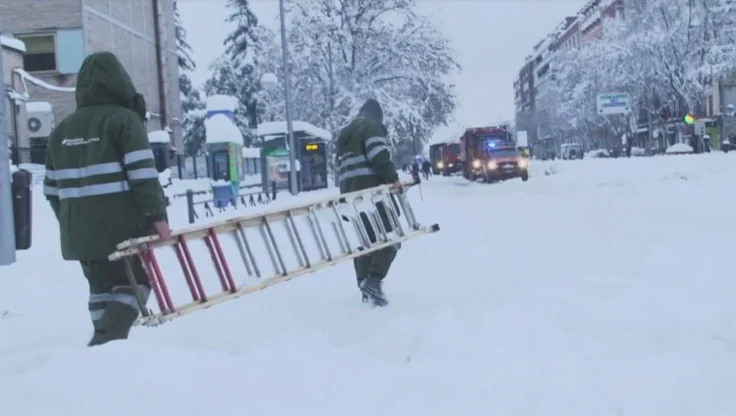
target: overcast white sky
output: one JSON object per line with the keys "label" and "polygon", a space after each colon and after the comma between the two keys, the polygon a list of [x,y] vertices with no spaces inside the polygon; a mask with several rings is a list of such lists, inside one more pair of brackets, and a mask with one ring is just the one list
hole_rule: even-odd
{"label": "overcast white sky", "polygon": [[[433,141],[446,140],[462,129],[473,126],[493,124],[503,119],[514,119],[513,82],[527,55],[531,53],[532,47],[563,20],[565,16],[573,16],[587,0],[470,0],[464,1],[418,0],[421,12],[432,16],[438,26],[453,43],[458,52],[463,71],[455,79],[459,92],[459,105],[455,115],[457,124],[437,132]],[[224,0],[179,0],[179,8],[198,67],[192,78],[196,85],[202,83],[209,77],[208,64],[221,54],[224,48],[221,43],[232,28],[224,20],[227,14]],[[262,24],[277,30],[279,26],[278,19],[278,0],[251,0],[252,8]]]}

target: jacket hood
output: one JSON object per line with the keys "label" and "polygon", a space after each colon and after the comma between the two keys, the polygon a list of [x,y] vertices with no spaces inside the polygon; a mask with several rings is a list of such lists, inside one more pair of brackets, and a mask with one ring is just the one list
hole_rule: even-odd
{"label": "jacket hood", "polygon": [[371,117],[377,120],[381,123],[383,123],[383,112],[381,107],[379,103],[374,99],[368,99],[363,105],[360,110],[359,114]]}
{"label": "jacket hood", "polygon": [[124,107],[136,113],[144,120],[146,115],[146,104],[142,95],[138,93],[128,73],[115,55],[109,52],[100,52],[89,55],[84,61],[77,78],[76,93],[76,102],[78,107],[85,107],[97,105],[116,105]]}

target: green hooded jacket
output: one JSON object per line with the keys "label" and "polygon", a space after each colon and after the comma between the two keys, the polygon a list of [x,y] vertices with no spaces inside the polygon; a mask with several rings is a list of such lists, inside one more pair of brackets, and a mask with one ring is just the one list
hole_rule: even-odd
{"label": "green hooded jacket", "polygon": [[339,174],[340,193],[347,193],[395,182],[399,178],[392,160],[386,136],[386,128],[382,125],[383,114],[379,102],[369,98],[363,106],[358,116],[347,126],[340,131],[337,143],[337,162]]}
{"label": "green hooded jacket", "polygon": [[67,260],[92,260],[104,258],[114,251],[118,243],[130,238],[153,234],[153,222],[167,219],[164,197],[144,123],[146,111],[146,105],[142,95],[137,92],[129,76],[115,55],[107,51],[90,55],[84,61],[77,78],[76,95],[77,109],[60,123],[51,133],[47,147],[44,192],[59,222],[62,257]]}

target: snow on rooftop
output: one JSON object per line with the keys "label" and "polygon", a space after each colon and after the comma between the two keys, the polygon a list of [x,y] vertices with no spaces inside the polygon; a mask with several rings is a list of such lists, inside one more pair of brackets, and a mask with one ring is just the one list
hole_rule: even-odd
{"label": "snow on rooftop", "polygon": [[260,158],[261,150],[260,148],[243,148],[242,151],[242,156],[245,158]]}
{"label": "snow on rooftop", "polygon": [[222,95],[215,95],[207,97],[206,106],[207,111],[234,111],[237,107],[237,101],[234,96]]}
{"label": "snow on rooftop", "polygon": [[243,135],[239,128],[224,114],[216,114],[205,121],[206,135],[206,142],[211,144],[216,143],[234,143],[243,144]]}
{"label": "snow on rooftop", "polygon": [[16,38],[2,35],[0,35],[0,45],[4,46],[4,47],[17,50],[17,51],[25,53],[26,49],[24,42]]}
{"label": "snow on rooftop", "polygon": [[171,141],[170,134],[163,130],[157,130],[148,133],[148,138],[150,143],[170,143]]}
{"label": "snow on rooftop", "polygon": [[24,105],[26,105],[26,111],[30,113],[35,113],[52,112],[52,106],[49,102],[41,101],[36,102],[28,102]]}
{"label": "snow on rooftop", "polygon": [[[292,121],[293,132],[302,132],[308,135],[325,140],[332,140],[332,135],[328,131],[303,121]],[[287,134],[287,123],[284,121],[277,121],[275,122],[265,122],[258,125],[257,132],[257,136],[283,136]]]}

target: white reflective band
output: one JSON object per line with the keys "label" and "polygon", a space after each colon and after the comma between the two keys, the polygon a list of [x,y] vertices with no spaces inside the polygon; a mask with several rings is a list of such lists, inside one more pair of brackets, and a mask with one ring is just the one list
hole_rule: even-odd
{"label": "white reflective band", "polygon": [[144,149],[130,152],[125,154],[123,160],[126,165],[149,159],[155,159],[152,150],[148,149]]}
{"label": "white reflective band", "polygon": [[[117,286],[112,288],[112,292],[110,295],[110,300],[115,302],[122,303],[135,309],[139,309],[138,300],[135,294],[127,292],[135,292],[132,286]],[[144,285],[139,285],[138,289],[144,302],[147,300],[150,294],[150,288]]]}
{"label": "white reflective band", "polygon": [[110,183],[82,186],[83,187],[65,188],[59,189],[58,195],[60,199],[68,199],[102,195],[125,192],[129,190],[129,185],[127,181],[120,181]]}
{"label": "white reflective band", "polygon": [[339,162],[340,168],[346,168],[350,166],[356,165],[364,163],[368,163],[368,159],[364,156],[362,155],[358,155],[360,156],[354,156],[348,157],[343,159]]}
{"label": "white reflective band", "polygon": [[384,145],[385,147],[388,143],[384,137],[375,136],[377,137],[371,137],[366,140],[365,144],[366,148],[373,145],[378,144]]}
{"label": "white reflective band", "polygon": [[367,154],[368,159],[372,160],[381,152],[385,150],[385,151],[389,151],[388,147],[384,145],[378,145],[369,151]]}
{"label": "white reflective band", "polygon": [[122,166],[117,162],[111,162],[109,163],[96,164],[80,168],[73,168],[57,170],[47,170],[46,173],[47,178],[54,180],[79,179],[97,175],[109,174],[122,172]]}
{"label": "white reflective band", "polygon": [[111,297],[110,301],[115,302],[121,303],[131,307],[137,310],[138,308],[138,304],[136,296],[132,294],[124,293],[113,293]]}
{"label": "white reflective band", "polygon": [[104,315],[105,310],[103,309],[99,309],[101,310],[92,310],[88,312],[90,312],[90,316],[93,321],[97,321],[101,319]]}
{"label": "white reflective band", "polygon": [[127,170],[127,175],[129,180],[155,179],[158,179],[159,175],[157,170],[154,168],[143,168],[139,169]]}
{"label": "white reflective band", "polygon": [[108,302],[111,298],[111,294],[109,293],[91,293],[89,299],[89,303]]}
{"label": "white reflective band", "polygon": [[58,188],[46,185],[43,191],[45,195],[50,196],[58,196],[59,194]]}
{"label": "white reflective band", "polygon": [[371,176],[375,175],[373,169],[369,168],[359,168],[354,170],[353,170],[340,174],[340,180],[341,182],[351,178],[362,176]]}

